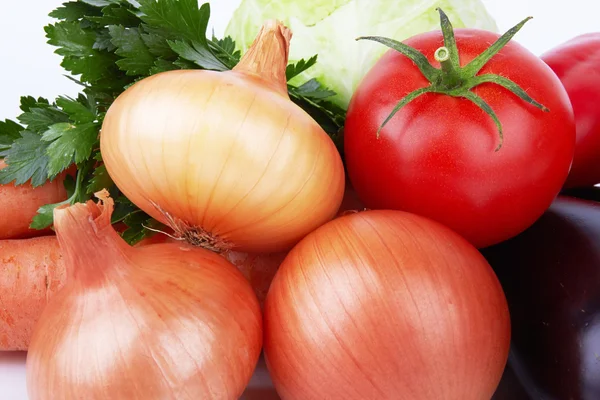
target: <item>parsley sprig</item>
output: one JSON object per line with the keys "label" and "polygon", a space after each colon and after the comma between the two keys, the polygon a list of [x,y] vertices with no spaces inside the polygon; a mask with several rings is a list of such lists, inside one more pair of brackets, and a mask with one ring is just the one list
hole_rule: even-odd
{"label": "parsley sprig", "polygon": [[[86,201],[99,189],[108,188],[117,204],[112,223],[124,223],[127,227],[122,236],[130,243],[135,243],[150,234],[161,225],[139,209],[121,194],[110,178],[103,164],[99,148],[100,129],[106,112],[118,95],[135,82],[157,73],[179,69],[205,69],[219,71],[231,70],[239,61],[241,56],[230,36],[220,39],[206,36],[211,10],[208,3],[198,6],[197,0],[80,0],[67,2],[49,14],[58,21],[45,27],[48,42],[62,58],[61,66],[70,73],[67,77],[81,85],[82,91],[77,98],[60,97],[51,102],[47,99],[28,96],[20,98],[22,114],[15,120],[0,121],[0,156],[8,166],[0,171],[0,184],[22,184],[29,182],[35,187],[68,172],[65,184],[70,198],[64,202],[42,206],[31,224],[31,228],[40,229],[51,226],[54,207]],[[290,98],[311,115],[334,140],[341,151],[340,134],[346,112],[327,100],[335,94],[313,79],[299,86],[288,85]],[[287,66],[286,75],[289,80],[311,67],[317,62],[317,55]]]}

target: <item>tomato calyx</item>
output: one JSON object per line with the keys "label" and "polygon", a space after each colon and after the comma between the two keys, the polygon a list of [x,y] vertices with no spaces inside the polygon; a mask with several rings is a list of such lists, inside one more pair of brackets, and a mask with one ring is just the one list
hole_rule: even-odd
{"label": "tomato calyx", "polygon": [[503,133],[502,124],[493,109],[479,96],[470,90],[484,83],[493,83],[505,88],[526,102],[538,108],[544,112],[549,112],[549,109],[529,96],[519,85],[507,78],[496,74],[487,74],[477,75],[484,66],[509,42],[531,17],[526,18],[505,33],[483,52],[464,67],[460,66],[459,54],[451,22],[441,8],[436,8],[439,13],[444,45],[436,50],[434,54],[435,59],[440,63],[441,68],[436,68],[428,61],[427,57],[417,50],[396,40],[379,36],[362,36],[355,40],[370,40],[378,42],[401,53],[414,62],[421,72],[430,83],[430,85],[413,91],[400,100],[378,129],[377,134],[378,139],[381,131],[400,109],[418,97],[426,93],[435,93],[464,98],[471,101],[489,115],[497,126],[499,134],[499,143],[495,150],[497,152],[503,146]]}

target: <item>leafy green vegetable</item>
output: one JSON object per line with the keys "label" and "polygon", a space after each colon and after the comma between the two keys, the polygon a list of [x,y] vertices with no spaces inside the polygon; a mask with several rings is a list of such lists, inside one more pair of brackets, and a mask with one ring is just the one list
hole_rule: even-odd
{"label": "leafy green vegetable", "polygon": [[310,68],[316,64],[318,55],[315,55],[307,60],[302,59],[295,64],[289,64],[286,69],[286,77],[288,81],[294,78]]}
{"label": "leafy green vegetable", "polygon": [[[127,88],[139,80],[160,72],[178,69],[207,69],[219,71],[231,70],[239,61],[241,54],[232,38],[207,38],[207,28],[210,16],[210,7],[208,3],[199,7],[197,0],[80,0],[67,2],[49,14],[58,21],[45,27],[48,43],[56,47],[55,53],[63,57],[61,64],[72,76],[68,77],[84,87],[78,98],[59,97],[53,103],[45,99],[26,96],[21,98],[21,115],[17,118],[21,124],[8,120],[0,123],[0,155],[8,165],[0,171],[0,184],[22,184],[30,180],[34,186],[39,186],[76,164],[77,173],[75,182],[68,176],[64,184],[69,187],[69,197],[66,201],[41,207],[30,226],[36,229],[44,229],[52,224],[54,209],[59,206],[88,200],[95,192],[107,188],[115,200],[113,223],[124,222],[128,228],[123,233],[123,237],[132,244],[164,227],[134,205],[119,192],[103,164],[99,148],[99,133],[106,112],[114,100]],[[314,117],[341,147],[340,134],[346,111],[330,102],[335,93],[314,80],[289,85],[290,97]],[[289,65],[286,71],[288,79],[296,78],[317,65],[317,56],[311,55],[308,59]]]}
{"label": "leafy green vegetable", "polygon": [[141,34],[137,28],[126,28],[120,25],[113,25],[108,27],[111,38],[111,43],[116,47],[115,54],[124,57],[116,62],[120,69],[124,71],[130,76],[146,75],[154,65],[154,57],[149,50],[142,38]]}
{"label": "leafy green vegetable", "polygon": [[9,149],[3,152],[4,160],[8,165],[0,171],[0,184],[6,184],[13,183],[17,185],[23,184],[31,179],[31,183],[34,187],[44,184],[48,179],[48,168],[49,158],[46,154],[47,147],[47,143],[42,141],[40,135],[24,129],[20,134],[21,137],[15,140]]}
{"label": "leafy green vegetable", "polygon": [[59,123],[51,126],[49,130],[44,133],[42,137],[42,141],[51,142],[46,151],[49,158],[48,169],[49,176],[54,176],[66,169],[74,163],[80,163],[90,158],[93,148],[97,141],[98,133],[98,126],[93,123],[88,123],[77,126],[72,125],[68,123]]}
{"label": "leafy green vegetable", "polygon": [[337,93],[330,101],[346,109],[352,94],[362,78],[386,50],[374,44],[354,41],[359,36],[385,36],[401,41],[419,33],[439,29],[439,22],[435,17],[434,8],[441,7],[449,15],[455,27],[471,27],[497,31],[496,24],[486,10],[482,0],[411,0],[391,2],[387,0],[243,0],[226,29],[226,34],[233,38],[242,52],[247,50],[265,20],[275,18],[279,19],[291,29],[294,35],[289,57],[292,62],[310,57],[317,52],[320,61],[313,67],[296,76],[290,83],[297,85],[314,77]]}
{"label": "leafy green vegetable", "polygon": [[23,129],[23,127],[17,123],[11,120],[6,120],[4,121],[0,121],[0,158],[4,156],[4,152],[9,149],[10,149],[15,140],[19,139],[21,137],[20,133]]}

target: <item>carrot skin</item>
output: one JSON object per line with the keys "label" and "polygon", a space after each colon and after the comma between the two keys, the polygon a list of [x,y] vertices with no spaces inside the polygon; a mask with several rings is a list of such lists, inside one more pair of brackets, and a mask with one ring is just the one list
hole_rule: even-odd
{"label": "carrot skin", "polygon": [[[0,240],[25,238],[46,235],[53,233],[50,229],[40,230],[30,229],[29,226],[40,207],[49,204],[54,204],[63,201],[67,199],[67,194],[63,184],[66,174],[61,174],[55,179],[35,188],[28,183],[17,186],[13,184],[0,185]],[[0,160],[0,170],[7,166],[3,160]]]}
{"label": "carrot skin", "polygon": [[57,291],[61,289],[66,280],[66,270],[58,242],[55,236],[46,236],[29,239],[13,240],[0,240],[0,351],[27,350],[33,329],[48,302]]}

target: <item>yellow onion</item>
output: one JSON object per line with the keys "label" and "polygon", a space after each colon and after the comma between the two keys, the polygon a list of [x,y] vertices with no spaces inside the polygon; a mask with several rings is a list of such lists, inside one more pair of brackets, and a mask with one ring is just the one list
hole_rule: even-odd
{"label": "yellow onion", "polygon": [[309,115],[289,99],[285,74],[291,32],[278,21],[268,21],[262,28],[253,45],[232,71],[182,70],[159,73],[136,83],[117,98],[108,111],[101,131],[101,149],[108,172],[122,192],[135,204],[154,218],[170,226],[181,237],[196,245],[215,250],[231,249],[255,252],[271,252],[287,250],[307,234],[332,218],[338,209],[344,193],[344,170],[340,155],[331,139]]}
{"label": "yellow onion", "polygon": [[239,271],[223,257],[208,250],[172,243],[158,244],[134,248],[125,243],[110,224],[113,203],[103,192],[104,204],[89,202],[55,210],[54,222],[68,274],[66,285],[48,304],[34,330],[27,358],[27,386],[30,400],[62,399],[111,400],[209,399],[220,400],[237,400],[250,380],[260,354],[262,343],[262,321],[259,303],[250,285]]}
{"label": "yellow onion", "polygon": [[335,219],[311,233],[289,252],[272,282],[264,306],[264,343],[265,359],[276,389],[283,400],[489,400],[498,386],[508,357],[510,341],[510,316],[505,296],[495,273],[480,253],[464,239],[446,227],[423,217],[399,211],[378,210],[354,213]]}

